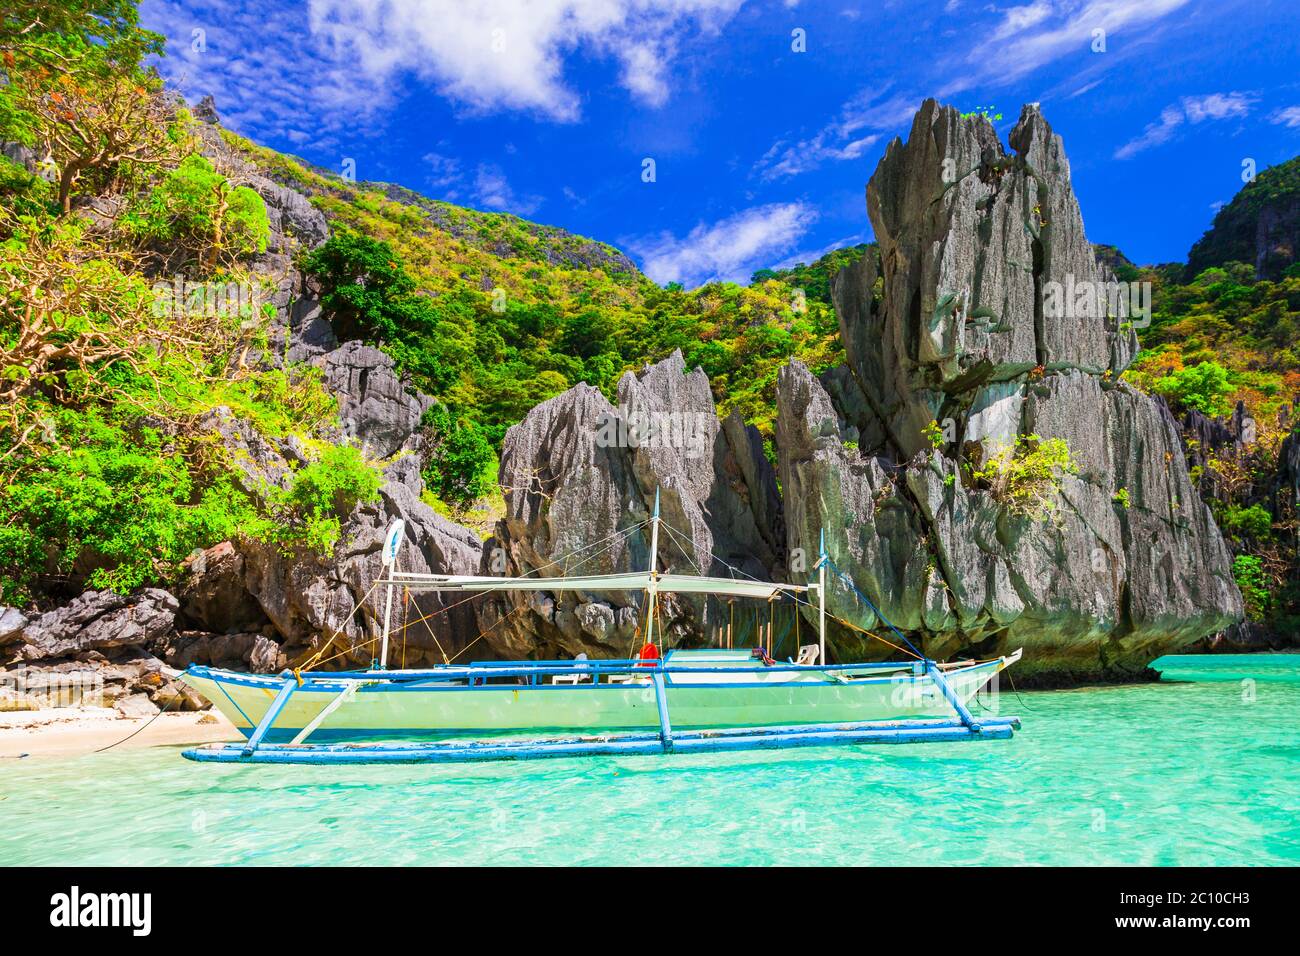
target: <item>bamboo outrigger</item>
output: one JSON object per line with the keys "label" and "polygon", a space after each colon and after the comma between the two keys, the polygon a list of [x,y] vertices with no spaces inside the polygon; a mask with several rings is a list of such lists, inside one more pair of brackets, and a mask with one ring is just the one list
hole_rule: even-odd
{"label": "bamboo outrigger", "polygon": [[[1019,659],[1020,652],[993,660],[941,664],[913,650],[914,662],[825,664],[827,569],[834,569],[822,539],[814,583],[803,585],[658,572],[659,493],[650,523],[650,565],[646,572],[551,578],[419,574],[398,571],[396,561],[404,530],[400,521],[390,529],[383,551],[385,602],[378,665],[365,670],[255,675],[193,665],[182,675],[248,737],[243,744],[213,744],[183,752],[191,760],[233,763],[394,763],[514,760],[572,756],[744,750],[846,744],[948,742],[1008,739],[1019,726],[1017,717],[973,716],[967,704],[997,673]],[[647,594],[646,645],[641,656],[629,659],[452,663],[424,670],[387,668],[394,589],[400,588],[477,593],[511,590],[643,591]],[[656,608],[661,593],[717,594],[731,598],[798,598],[817,591],[818,644],[801,648],[799,662],[776,663],[765,648],[670,649],[661,659],[655,641]]]}

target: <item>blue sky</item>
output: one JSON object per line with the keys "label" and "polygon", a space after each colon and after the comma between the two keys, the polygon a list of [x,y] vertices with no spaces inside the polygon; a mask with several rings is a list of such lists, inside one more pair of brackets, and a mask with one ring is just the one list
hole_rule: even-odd
{"label": "blue sky", "polygon": [[[352,159],[358,178],[401,183],[433,197],[487,210],[504,210],[613,243],[631,254],[653,279],[694,285],[715,278],[742,280],[759,267],[811,260],[825,250],[872,238],[863,189],[891,137],[906,135],[914,109],[928,95],[967,111],[989,107],[1004,141],[1024,102],[1036,101],[1065,143],[1090,240],[1117,244],[1136,262],[1179,261],[1241,185],[1246,160],[1260,169],[1300,154],[1300,4],[1295,0],[1025,0],[1006,4],[951,0],[858,3],[835,0],[142,0],[143,22],[169,37],[163,72],[192,101],[211,92],[228,126],[260,142],[339,171]],[[644,182],[645,160],[654,160],[654,182]]]}

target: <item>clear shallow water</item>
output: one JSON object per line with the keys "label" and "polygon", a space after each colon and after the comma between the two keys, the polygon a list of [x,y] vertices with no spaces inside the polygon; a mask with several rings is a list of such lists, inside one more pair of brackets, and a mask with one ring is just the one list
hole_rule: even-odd
{"label": "clear shallow water", "polygon": [[1021,714],[1025,728],[1010,742],[613,759],[601,758],[453,767],[233,767],[190,763],[174,748],[113,752],[88,758],[0,760],[0,865],[259,864],[984,864],[1257,865],[1300,864],[1300,654],[1163,658],[1163,684],[1002,695],[1002,710]]}

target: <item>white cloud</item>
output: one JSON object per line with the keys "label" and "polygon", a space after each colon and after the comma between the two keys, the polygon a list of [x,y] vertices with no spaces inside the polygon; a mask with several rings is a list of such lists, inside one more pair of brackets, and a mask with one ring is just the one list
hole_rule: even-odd
{"label": "white cloud", "polygon": [[436,188],[445,189],[455,186],[463,177],[459,160],[434,152],[430,152],[421,157],[428,168],[427,181]]}
{"label": "white cloud", "polygon": [[575,121],[581,113],[580,97],[564,80],[565,57],[578,50],[612,58],[620,65],[620,82],[634,97],[651,106],[661,106],[669,96],[667,77],[679,36],[716,29],[734,14],[744,0],[475,0],[310,0],[311,32],[326,38],[340,62],[349,62],[366,78],[381,82],[409,72],[433,83],[442,94],[472,111],[511,109],[533,112],[556,121]]}
{"label": "white cloud", "polygon": [[712,224],[700,223],[681,239],[667,232],[654,236],[625,240],[621,242],[642,260],[642,271],[657,283],[680,282],[689,288],[714,280],[745,282],[756,269],[767,266],[794,246],[816,220],[817,211],[802,202],[768,204],[744,210]]}
{"label": "white cloud", "polygon": [[[981,85],[1004,86],[1029,74],[1049,63],[1073,54],[1090,50],[1094,30],[1104,30],[1109,48],[1127,30],[1154,23],[1186,5],[1190,0],[1087,0],[1053,4],[1037,0],[1030,4],[1005,10],[1001,21],[988,41],[974,42],[964,60],[970,67],[938,91],[941,98]],[[1098,61],[1103,67],[1113,61]]]}
{"label": "white cloud", "polygon": [[788,255],[780,261],[770,267],[774,269],[788,269],[801,264],[807,265],[814,262],[830,252],[856,245],[869,240],[871,236],[867,233],[857,233],[843,238],[814,249],[804,249]]}
{"label": "white cloud", "polygon": [[539,210],[544,198],[537,195],[520,196],[514,191],[500,167],[490,164],[480,164],[477,168],[475,178],[475,196],[479,204],[489,209],[508,212],[522,216],[528,216]]}
{"label": "white cloud", "polygon": [[1176,104],[1165,107],[1158,120],[1147,125],[1142,134],[1117,149],[1114,155],[1115,159],[1128,159],[1140,152],[1169,141],[1185,123],[1198,124],[1203,122],[1243,117],[1248,114],[1255,99],[1243,93],[1231,92],[1184,97]]}
{"label": "white cloud", "polygon": [[828,144],[827,140],[833,135],[829,129],[824,129],[811,139],[789,144],[785,141],[777,141],[760,160],[758,166],[764,180],[772,180],[801,174],[817,168],[827,161],[845,160],[858,158],[880,138],[874,134],[846,142],[839,146]]}
{"label": "white cloud", "polygon": [[1282,125],[1295,129],[1300,127],[1300,106],[1290,106],[1276,111],[1270,118],[1271,122]]}
{"label": "white cloud", "polygon": [[301,9],[280,10],[255,0],[142,0],[140,9],[143,25],[167,37],[167,54],[158,65],[168,82],[191,100],[212,94],[225,126],[261,137],[282,137],[294,143],[311,143],[319,149],[343,129],[367,128],[392,102],[385,87],[367,83],[341,68],[328,49],[306,31],[305,15]]}
{"label": "white cloud", "polygon": [[1010,8],[1003,11],[1004,17],[1002,22],[994,32],[992,39],[1000,40],[1024,31],[1040,23],[1049,17],[1052,12],[1051,4],[1043,0],[1038,1],[1028,5]]}
{"label": "white cloud", "polygon": [[745,0],[325,0],[308,0],[307,5],[278,5],[256,0],[141,0],[141,22],[167,37],[167,55],[160,64],[166,79],[192,100],[211,93],[227,126],[260,137],[280,137],[321,146],[338,133],[377,126],[401,94],[406,77],[419,77],[467,111],[521,110],[555,121],[572,121],[580,117],[581,97],[564,79],[566,61],[575,54],[607,58],[617,66],[618,83],[637,101],[656,108],[667,102],[678,48],[686,37],[719,29]]}
{"label": "white cloud", "polygon": [[858,135],[864,131],[887,131],[910,121],[920,103],[920,98],[898,94],[881,100],[882,91],[864,90],[842,106],[838,117],[810,138],[791,143],[787,140],[778,140],[756,164],[755,169],[763,180],[770,181],[811,171],[828,161],[839,161],[859,158],[882,137],[880,132]]}

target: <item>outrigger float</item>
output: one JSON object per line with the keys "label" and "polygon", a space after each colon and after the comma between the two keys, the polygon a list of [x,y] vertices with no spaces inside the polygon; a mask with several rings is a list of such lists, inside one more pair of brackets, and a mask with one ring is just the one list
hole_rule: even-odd
{"label": "outrigger float", "polygon": [[[397,558],[405,528],[399,520],[388,532],[383,553],[385,600],[379,660],[370,669],[332,672],[295,670],[275,675],[248,674],[192,665],[181,678],[214,704],[247,738],[243,743],[208,745],[184,751],[190,760],[227,763],[438,763],[607,755],[708,752],[855,744],[892,744],[1005,740],[1021,725],[1017,717],[974,716],[968,705],[995,675],[1018,660],[1021,652],[991,660],[939,663],[922,655],[836,567],[821,542],[815,581],[804,585],[657,572],[658,544],[662,523],[657,492],[652,517],[612,537],[622,538],[650,525],[650,563],[647,572],[561,577],[505,577],[421,574],[398,571]],[[617,660],[572,660],[452,663],[425,669],[387,669],[394,593],[396,588],[478,593],[501,591],[572,590],[585,593],[645,591],[645,642],[637,658]],[[818,644],[800,647],[797,661],[776,662],[767,648],[671,649],[661,658],[655,637],[658,597],[664,593],[712,594],[729,598],[786,599],[813,609],[806,595],[817,592]],[[894,632],[915,659],[903,662],[824,664],[827,570],[836,573]]]}

